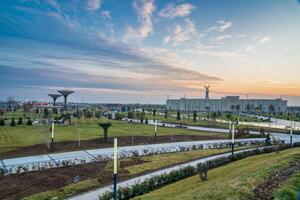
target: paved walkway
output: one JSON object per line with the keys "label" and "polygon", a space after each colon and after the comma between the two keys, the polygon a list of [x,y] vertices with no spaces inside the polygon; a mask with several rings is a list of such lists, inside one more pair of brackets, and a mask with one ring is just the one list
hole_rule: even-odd
{"label": "paved walkway", "polygon": [[[9,159],[0,160],[0,167],[7,170],[6,175],[10,174],[51,168],[68,166],[98,161],[101,161],[113,158],[113,148],[103,148],[101,149],[97,149],[78,151],[50,154],[39,155],[26,157],[22,157]],[[185,151],[193,149],[212,148],[224,147],[229,145],[231,141],[229,138],[224,140],[193,141],[185,142],[166,143],[160,144],[143,145],[122,147],[118,148],[120,158],[136,156],[137,155],[150,155],[155,153],[159,154],[172,152]],[[245,143],[244,144],[256,142],[262,142],[266,139],[262,138],[252,138],[250,139],[238,139],[234,141],[239,142]]]}
{"label": "paved walkway", "polygon": [[[144,175],[130,179],[129,180],[118,183],[118,187],[128,187],[133,185],[137,183],[138,182],[142,182],[154,176],[158,176],[158,175],[170,173],[172,171],[189,166],[193,166],[194,167],[199,163],[203,162],[207,162],[207,161],[222,157],[227,157],[231,155],[231,153],[225,153],[223,154],[217,155],[199,159],[197,160],[182,164],[172,167],[160,170]],[[97,200],[99,199],[99,195],[101,195],[108,191],[112,191],[112,185],[108,185],[108,186],[97,189],[69,198],[68,200]],[[252,149],[248,149],[244,150],[237,151],[234,153],[239,153],[241,152],[254,150]]]}

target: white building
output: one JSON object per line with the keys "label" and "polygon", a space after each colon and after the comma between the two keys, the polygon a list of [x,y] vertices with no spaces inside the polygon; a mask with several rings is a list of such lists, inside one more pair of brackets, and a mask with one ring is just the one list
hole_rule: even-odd
{"label": "white building", "polygon": [[287,100],[282,100],[282,98],[272,99],[240,99],[239,96],[227,96],[220,99],[209,99],[209,86],[204,86],[205,90],[205,99],[188,99],[184,98],[178,99],[168,99],[166,102],[166,106],[168,110],[173,110],[186,111],[188,112],[193,111],[204,112],[202,111],[223,112],[229,111],[248,112],[254,111],[263,112],[283,112],[287,111]]}

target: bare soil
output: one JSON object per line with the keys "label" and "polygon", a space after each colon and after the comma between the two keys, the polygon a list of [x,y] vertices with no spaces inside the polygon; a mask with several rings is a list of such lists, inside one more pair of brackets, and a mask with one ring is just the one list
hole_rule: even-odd
{"label": "bare soil", "polygon": [[[79,148],[78,141],[54,142],[54,152],[64,152],[76,150],[81,150],[95,148],[100,148],[113,147],[113,138],[108,138],[108,143],[104,142],[103,137],[98,139],[82,140]],[[27,146],[18,148],[14,150],[6,152],[0,154],[0,159],[4,159],[9,158],[25,156],[45,154],[49,153],[49,149],[47,148],[46,144],[39,144],[37,145]],[[212,136],[190,135],[183,135],[157,136],[157,143],[177,142],[188,141],[202,140],[221,139],[225,138],[221,136],[217,136],[212,134]],[[154,137],[140,136],[123,136],[118,138],[118,145],[121,146],[139,145],[146,144],[154,144]]]}
{"label": "bare soil", "polygon": [[[40,171],[36,171],[15,175],[6,176],[0,179],[0,200],[7,200],[20,199],[26,196],[33,194],[51,190],[57,190],[65,186],[73,183],[73,179],[75,176],[79,176],[81,181],[91,178],[97,178],[99,185],[107,185],[112,183],[113,178],[111,170],[105,169],[107,162],[99,162],[95,163],[90,163],[86,164],[67,167],[49,169]],[[129,166],[141,164],[145,162],[139,158],[133,158],[129,160],[125,160],[120,162],[120,172],[118,175],[118,180],[120,181],[129,178],[127,171],[123,169]]]}
{"label": "bare soil", "polygon": [[259,200],[270,200],[274,199],[273,193],[275,190],[280,188],[295,172],[300,170],[300,161],[286,168],[280,170],[274,173],[267,178],[263,183],[259,185],[253,190],[255,195],[254,198],[254,199]]}

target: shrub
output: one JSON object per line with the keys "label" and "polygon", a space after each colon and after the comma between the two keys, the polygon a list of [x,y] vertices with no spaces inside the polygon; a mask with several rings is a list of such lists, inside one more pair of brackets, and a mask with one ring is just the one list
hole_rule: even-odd
{"label": "shrub", "polygon": [[27,125],[31,126],[32,124],[32,122],[30,118],[29,118],[27,122]]}
{"label": "shrub", "polygon": [[0,126],[5,126],[5,120],[4,119],[0,119]]}
{"label": "shrub", "polygon": [[11,127],[17,126],[16,125],[16,123],[14,117],[11,119],[11,125],[10,123]]}
{"label": "shrub", "polygon": [[207,173],[209,169],[209,167],[208,163],[198,163],[197,166],[196,171],[197,169],[197,173],[198,173],[201,180],[203,181],[207,180]]}
{"label": "shrub", "polygon": [[23,121],[21,116],[18,120],[18,125],[23,125]]}

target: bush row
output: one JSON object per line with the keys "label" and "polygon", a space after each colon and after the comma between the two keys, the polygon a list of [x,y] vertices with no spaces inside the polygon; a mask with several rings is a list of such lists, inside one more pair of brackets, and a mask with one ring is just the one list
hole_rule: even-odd
{"label": "bush row", "polygon": [[[159,188],[168,184],[170,184],[185,178],[198,174],[202,180],[207,180],[207,174],[208,170],[225,165],[233,161],[239,160],[247,157],[264,153],[269,153],[286,149],[290,146],[286,145],[279,145],[277,146],[272,146],[261,148],[257,148],[253,150],[244,151],[234,154],[234,156],[227,156],[219,157],[215,159],[204,162],[199,162],[196,167],[190,166],[185,167],[178,170],[171,171],[171,172],[152,177],[142,182],[138,182],[130,187],[120,187],[117,191],[117,200],[128,200],[137,196],[142,195]],[[107,192],[100,196],[99,195],[99,200],[111,200],[113,197],[113,192]],[[295,144],[294,147],[299,146],[299,144]]]}

